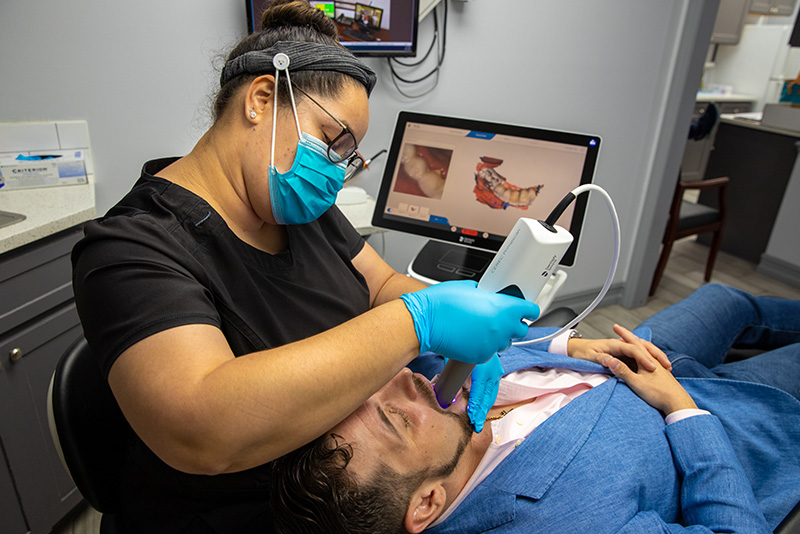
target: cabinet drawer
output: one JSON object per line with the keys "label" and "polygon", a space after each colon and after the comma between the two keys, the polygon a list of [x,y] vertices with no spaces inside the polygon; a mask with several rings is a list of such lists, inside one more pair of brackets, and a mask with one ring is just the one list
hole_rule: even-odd
{"label": "cabinet drawer", "polygon": [[716,103],[720,114],[726,114],[743,113],[750,112],[752,108],[752,102],[724,102],[722,103]]}
{"label": "cabinet drawer", "polygon": [[696,102],[693,111],[692,118],[693,123],[703,114],[710,103],[708,102]]}
{"label": "cabinet drawer", "polygon": [[75,227],[38,241],[0,255],[0,335],[49,310],[71,299],[73,295],[71,283],[71,265],[70,254],[73,246],[82,236],[82,227]]}

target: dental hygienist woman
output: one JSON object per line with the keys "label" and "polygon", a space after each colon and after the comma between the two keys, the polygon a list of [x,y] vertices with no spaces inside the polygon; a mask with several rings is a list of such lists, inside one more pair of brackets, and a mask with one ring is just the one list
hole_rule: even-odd
{"label": "dental hygienist woman", "polygon": [[[421,351],[431,350],[465,362],[484,362],[528,329],[520,319],[537,317],[537,306],[515,298],[478,292],[474,283],[446,283],[426,288],[392,270],[360,237],[332,203],[357,158],[356,147],[368,128],[368,95],[375,83],[375,74],[337,43],[334,23],[304,1],[276,1],[264,14],[263,31],[247,37],[233,49],[222,71],[214,123],[187,156],[148,162],[131,191],[103,217],[86,225],[84,238],[73,251],[75,295],[85,335],[123,412],[135,432],[126,456],[121,483],[121,521],[129,533],[265,533],[273,530],[267,494],[270,461],[317,437],[351,413]],[[380,415],[399,425],[408,423],[387,404]],[[485,403],[495,400],[490,386]]]}

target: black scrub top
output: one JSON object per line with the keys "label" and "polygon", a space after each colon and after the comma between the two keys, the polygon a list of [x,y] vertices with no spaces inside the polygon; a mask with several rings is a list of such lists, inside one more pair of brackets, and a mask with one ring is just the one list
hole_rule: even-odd
{"label": "black scrub top", "polygon": [[[73,284],[84,333],[106,378],[116,358],[133,344],[160,331],[187,324],[209,324],[221,329],[236,356],[280,346],[325,331],[362,313],[369,309],[369,292],[366,282],[350,261],[363,249],[364,241],[334,205],[315,222],[288,227],[288,249],[274,255],[258,250],[238,239],[215,210],[200,197],[179,186],[154,175],[176,159],[148,161],[132,190],[103,217],[86,224],[84,238],[73,248]],[[269,464],[238,473],[213,476],[191,475],[172,469],[155,456],[138,437],[132,437],[121,483],[123,521],[131,532],[152,534],[165,533],[241,533],[273,531],[268,502]]]}

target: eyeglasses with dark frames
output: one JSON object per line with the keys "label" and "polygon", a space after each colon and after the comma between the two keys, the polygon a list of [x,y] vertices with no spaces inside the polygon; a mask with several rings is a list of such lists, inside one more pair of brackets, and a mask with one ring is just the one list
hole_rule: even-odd
{"label": "eyeglasses with dark frames", "polygon": [[351,179],[360,171],[364,164],[363,158],[358,154],[357,149],[358,145],[355,136],[349,128],[327,110],[311,96],[300,88],[293,84],[293,88],[297,90],[317,106],[337,123],[343,130],[331,141],[327,145],[327,157],[333,163],[347,162],[344,181],[346,183]]}

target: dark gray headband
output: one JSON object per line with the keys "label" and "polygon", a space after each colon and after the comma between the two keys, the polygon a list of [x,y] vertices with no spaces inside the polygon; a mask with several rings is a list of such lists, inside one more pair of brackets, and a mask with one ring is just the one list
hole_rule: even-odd
{"label": "dark gray headband", "polygon": [[288,70],[292,72],[313,70],[320,71],[333,71],[348,75],[360,82],[366,89],[369,96],[376,83],[376,75],[373,70],[342,47],[303,41],[280,41],[271,47],[266,49],[248,52],[227,62],[221,72],[220,85],[222,86],[236,76],[243,74],[260,75],[274,73],[273,57],[279,53],[285,53],[289,58],[290,62]]}

